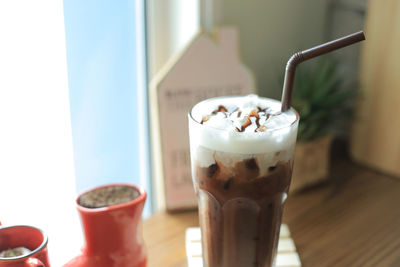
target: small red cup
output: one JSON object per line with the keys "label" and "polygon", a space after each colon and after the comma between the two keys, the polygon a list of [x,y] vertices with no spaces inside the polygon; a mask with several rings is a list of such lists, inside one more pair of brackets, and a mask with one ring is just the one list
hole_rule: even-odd
{"label": "small red cup", "polygon": [[0,251],[6,250],[10,248],[23,247],[28,248],[31,252],[25,255],[16,257],[4,258],[0,257],[0,267],[50,267],[48,256],[48,251],[47,247],[48,239],[46,235],[39,229],[35,227],[24,225],[18,225],[16,226],[12,226],[0,227]]}
{"label": "small red cup", "polygon": [[[81,251],[81,254],[66,263],[63,267],[146,267],[147,263],[147,254],[142,236],[141,217],[147,195],[145,191],[135,185],[124,183],[117,183],[108,185],[100,186],[83,193],[76,198],[76,203],[81,219],[85,240],[85,244]],[[79,200],[81,196],[91,191],[109,186],[127,186],[136,189],[140,194],[136,199],[120,204],[99,208],[90,209],[79,205]]]}

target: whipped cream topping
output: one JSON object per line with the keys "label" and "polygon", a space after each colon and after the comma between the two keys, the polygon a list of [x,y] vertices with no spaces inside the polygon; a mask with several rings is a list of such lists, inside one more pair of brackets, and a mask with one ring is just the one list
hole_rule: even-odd
{"label": "whipped cream topping", "polygon": [[200,145],[213,150],[233,153],[250,154],[278,152],[286,148],[294,145],[296,140],[298,119],[297,113],[292,109],[282,113],[280,110],[281,104],[279,101],[271,99],[259,97],[256,95],[249,95],[247,96],[221,97],[212,98],[201,102],[194,106],[189,115],[191,145]]}

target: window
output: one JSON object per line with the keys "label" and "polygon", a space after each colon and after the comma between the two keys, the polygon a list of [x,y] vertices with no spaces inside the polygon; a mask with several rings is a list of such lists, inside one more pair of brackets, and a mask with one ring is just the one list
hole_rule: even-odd
{"label": "window", "polygon": [[[129,182],[141,185],[149,194],[145,214],[149,215],[154,208],[151,204],[157,192],[152,195],[149,166],[146,61],[150,63],[150,75],[154,75],[170,57],[184,47],[199,29],[199,1],[129,0],[114,1],[44,0],[0,1],[0,213],[0,220],[4,225],[29,224],[42,228],[49,235],[49,250],[53,266],[60,266],[78,253],[83,241],[79,220],[74,201],[77,193],[101,184],[117,182]],[[147,20],[149,59],[146,60],[145,9],[147,9]],[[167,24],[167,34],[161,35]],[[166,51],[163,44],[168,44]]]}
{"label": "window", "polygon": [[[49,248],[52,264],[59,267],[78,253],[83,242],[83,238],[75,205],[76,192],[101,184],[115,182],[129,182],[139,184],[150,192],[150,181],[148,173],[146,98],[146,81],[144,43],[144,1],[123,0],[119,1],[66,1],[58,0],[18,0],[0,2],[0,126],[0,220],[4,225],[29,224],[42,228],[49,235]],[[149,215],[151,200],[150,196],[145,209]]]}
{"label": "window", "polygon": [[[144,9],[142,1],[123,0],[119,1],[87,1],[72,0],[64,2],[64,9],[71,111],[71,116],[74,150],[75,167],[76,171],[78,192],[103,184],[118,182],[128,182],[137,184],[149,191],[149,181],[147,173],[148,165],[147,155],[140,155],[147,151],[148,143],[147,136],[146,103],[144,51]],[[147,201],[147,211],[149,211],[151,201]]]}
{"label": "window", "polygon": [[[4,225],[23,224],[31,224],[44,229],[49,236],[49,249],[55,266],[59,266],[78,251],[82,241],[81,232],[78,217],[74,206],[75,186],[68,91],[64,25],[62,1],[46,0],[31,1],[27,0],[18,0],[14,1],[0,1],[0,161],[0,220]],[[55,253],[61,248],[65,248],[59,258]]]}

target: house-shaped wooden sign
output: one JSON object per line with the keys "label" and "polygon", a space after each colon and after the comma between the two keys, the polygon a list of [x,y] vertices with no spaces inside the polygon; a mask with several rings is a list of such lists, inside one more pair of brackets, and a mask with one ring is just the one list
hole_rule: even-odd
{"label": "house-shaped wooden sign", "polygon": [[168,210],[195,208],[197,203],[193,187],[191,173],[188,130],[188,119],[187,115],[192,106],[202,100],[216,96],[231,95],[243,95],[254,93],[255,85],[253,77],[249,70],[240,62],[239,55],[237,32],[235,28],[224,27],[216,30],[214,34],[201,33],[197,35],[183,51],[171,60],[163,70],[155,77],[150,86],[150,105],[153,161],[153,183],[155,187],[155,195],[165,195],[165,204]]}

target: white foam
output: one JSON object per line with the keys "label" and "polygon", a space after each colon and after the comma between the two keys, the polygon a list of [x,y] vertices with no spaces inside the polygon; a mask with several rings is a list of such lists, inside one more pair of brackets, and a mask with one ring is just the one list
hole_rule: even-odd
{"label": "white foam", "polygon": [[[250,154],[273,153],[292,148],[296,141],[298,121],[298,114],[292,109],[284,113],[280,113],[281,103],[276,100],[259,97],[255,95],[247,95],[249,96],[220,97],[209,99],[201,102],[194,106],[189,116],[189,121],[191,145],[191,149],[202,146],[211,150],[216,151],[243,154]],[[236,128],[242,124],[244,119],[253,109],[257,110],[257,107],[266,108],[270,108],[268,113],[275,114],[279,114],[263,120],[260,115],[260,124],[265,125],[267,129],[263,132],[255,132],[256,127],[255,122],[243,132],[237,132]],[[222,113],[218,113],[203,124],[199,124],[205,116],[209,115],[220,106],[221,104],[228,109],[228,115],[238,107],[242,112],[240,118],[236,119],[227,117]],[[237,118],[234,112],[231,116]]]}

